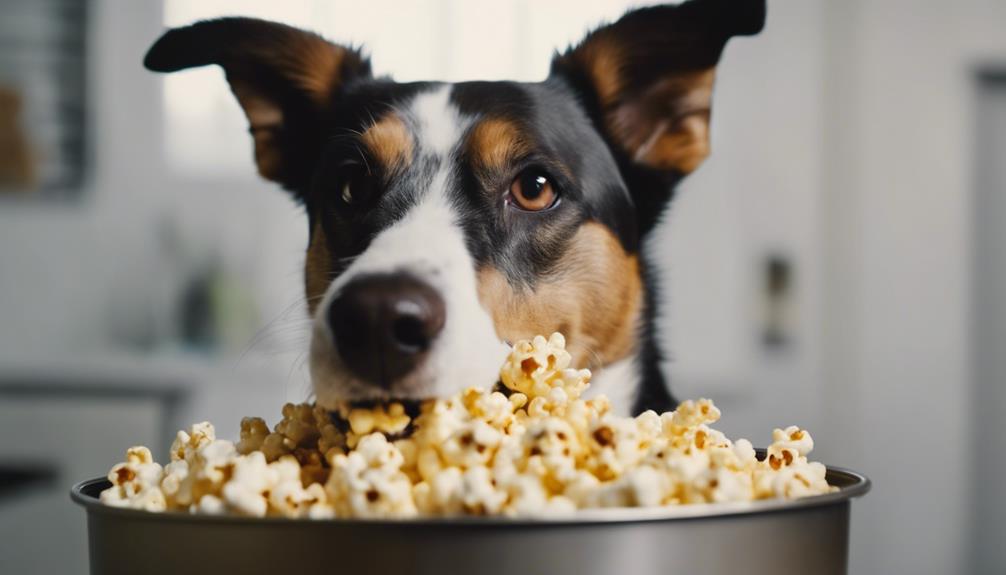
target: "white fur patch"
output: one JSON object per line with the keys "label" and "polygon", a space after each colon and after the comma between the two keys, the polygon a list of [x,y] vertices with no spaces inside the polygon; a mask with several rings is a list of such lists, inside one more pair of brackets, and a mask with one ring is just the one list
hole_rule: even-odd
{"label": "white fur patch", "polygon": [[464,126],[457,112],[449,103],[449,85],[419,96],[407,112],[418,128],[417,143],[422,155],[440,157],[439,167],[428,189],[418,191],[421,200],[403,218],[379,234],[362,254],[329,286],[315,320],[311,354],[311,370],[318,404],[330,408],[341,399],[380,399],[383,393],[374,386],[358,381],[340,365],[327,321],[327,309],[342,287],[362,274],[407,272],[430,284],[443,298],[447,310],[445,327],[434,343],[422,367],[398,384],[392,394],[402,398],[419,398],[452,394],[472,385],[490,386],[497,380],[499,368],[509,348],[496,337],[493,321],[478,301],[475,266],[465,244],[465,239],[447,195],[448,176],[453,169],[448,157],[463,132]]}
{"label": "white fur patch", "polygon": [[637,357],[633,355],[595,371],[585,397],[591,397],[601,394],[606,395],[610,401],[612,413],[622,416],[629,416],[639,391],[640,376]]}
{"label": "white fur patch", "polygon": [[464,127],[455,107],[449,102],[450,90],[450,85],[443,85],[435,90],[417,95],[414,100],[411,107],[412,117],[416,122],[420,134],[419,141],[420,147],[424,150],[445,158],[457,144]]}

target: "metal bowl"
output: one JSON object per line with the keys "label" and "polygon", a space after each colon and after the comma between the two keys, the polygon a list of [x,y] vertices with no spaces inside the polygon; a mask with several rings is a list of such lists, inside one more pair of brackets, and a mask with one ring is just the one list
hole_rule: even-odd
{"label": "metal bowl", "polygon": [[835,575],[847,572],[850,500],[868,492],[871,484],[866,477],[848,470],[828,467],[827,480],[840,491],[791,501],[772,500],[738,504],[708,504],[658,508],[627,508],[580,511],[573,517],[542,519],[487,517],[425,518],[406,520],[312,520],[203,516],[180,513],[154,513],[109,507],[100,503],[97,495],[111,484],[102,477],[73,486],[70,497],[87,511],[91,575],[158,574],[293,573],[300,575],[344,573],[430,574],[471,573],[490,575],[547,573],[551,575],[628,574],[638,575],[676,573],[692,575],[718,574]]}

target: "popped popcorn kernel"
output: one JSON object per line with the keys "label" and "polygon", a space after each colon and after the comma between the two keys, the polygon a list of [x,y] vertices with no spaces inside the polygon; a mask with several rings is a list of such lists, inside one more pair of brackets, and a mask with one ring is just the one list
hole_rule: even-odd
{"label": "popped popcorn kernel", "polygon": [[588,386],[591,374],[589,370],[568,369],[572,357],[565,349],[565,338],[560,333],[553,333],[547,340],[542,336],[537,336],[531,340],[518,341],[500,371],[500,379],[504,386],[513,391],[522,393],[532,400],[537,397],[546,397],[553,388],[562,389],[569,397],[578,398]]}
{"label": "popped popcorn kernel", "polygon": [[722,415],[711,400],[684,401],[675,411],[659,414],[651,410],[634,417],[615,416],[603,395],[584,400],[591,372],[573,368],[561,334],[517,342],[500,371],[501,389],[469,387],[454,396],[421,402],[414,418],[401,402],[368,406],[341,404],[332,413],[312,404],[285,404],[281,418],[271,430],[262,418],[243,418],[237,444],[217,438],[213,425],[203,422],[179,432],[171,446],[170,462],[162,468],[145,447],[132,447],[107,476],[112,486],[100,494],[102,503],[143,510],[314,519],[341,517],[403,518],[438,515],[556,516],[587,508],[642,507],[800,498],[837,490],[827,483],[825,466],[807,459],[815,444],[809,432],[794,425],[774,430],[763,461],[746,438],[733,441],[712,426]]}
{"label": "popped popcorn kernel", "polygon": [[268,508],[267,493],[273,485],[275,472],[271,472],[263,452],[254,452],[234,460],[232,479],[224,485],[222,491],[224,504],[236,514],[261,517],[266,515]]}
{"label": "popped popcorn kernel", "polygon": [[331,460],[332,471],[325,488],[337,516],[349,517],[401,518],[418,514],[412,495],[412,484],[408,476],[400,469],[404,458],[395,446],[379,433],[374,433],[361,438],[357,449],[345,455],[337,454]]}
{"label": "popped popcorn kernel", "polygon": [[396,434],[405,430],[412,419],[405,412],[404,406],[400,403],[395,402],[385,406],[375,406],[371,408],[363,408],[357,407],[350,409],[346,418],[354,435],[362,436],[377,431],[388,434]]}
{"label": "popped popcorn kernel", "polygon": [[262,418],[254,417],[244,417],[240,423],[240,439],[236,446],[238,453],[245,455],[253,451],[261,450],[263,444],[266,438],[270,433],[268,426]]}
{"label": "popped popcorn kernel", "polygon": [[208,422],[200,422],[192,425],[189,431],[180,430],[171,446],[171,460],[174,461],[185,459],[189,456],[216,439],[214,426]]}
{"label": "popped popcorn kernel", "polygon": [[164,511],[167,507],[167,501],[159,486],[163,473],[162,467],[154,461],[148,448],[140,446],[128,448],[126,455],[126,461],[118,464],[111,469],[107,477],[113,486],[100,493],[100,500],[107,505],[152,511]]}
{"label": "popped popcorn kernel", "polygon": [[801,456],[806,456],[813,449],[814,443],[810,433],[795,426],[790,426],[784,429],[777,429],[773,430],[773,445],[782,448],[794,450]]}

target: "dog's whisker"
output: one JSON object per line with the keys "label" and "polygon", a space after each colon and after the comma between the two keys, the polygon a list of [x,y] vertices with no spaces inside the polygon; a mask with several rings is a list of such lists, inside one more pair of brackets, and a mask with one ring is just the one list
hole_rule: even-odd
{"label": "dog's whisker", "polygon": [[[305,352],[300,354],[292,363],[286,382],[286,386],[288,390],[293,389],[293,378],[295,373],[304,371],[304,367],[309,360],[309,356]],[[308,372],[301,379],[298,392],[305,397],[305,401],[312,403],[314,402],[315,394],[310,375]]]}
{"label": "dog's whisker", "polygon": [[302,351],[304,352],[299,353],[292,363],[287,375],[286,380],[286,386],[289,387],[290,382],[292,379],[295,372],[302,368],[304,364],[303,362],[307,355],[307,351]]}
{"label": "dog's whisker", "polygon": [[[281,326],[287,325],[303,320],[299,318],[295,319],[289,316],[295,309],[306,309],[303,297],[298,297],[293,301],[282,309],[273,319],[268,322],[260,329],[256,333],[242,350],[235,363],[235,367],[241,364],[247,357],[250,352],[260,346],[267,337],[271,337],[274,332],[278,331]],[[298,327],[306,327],[311,322],[309,322]]]}

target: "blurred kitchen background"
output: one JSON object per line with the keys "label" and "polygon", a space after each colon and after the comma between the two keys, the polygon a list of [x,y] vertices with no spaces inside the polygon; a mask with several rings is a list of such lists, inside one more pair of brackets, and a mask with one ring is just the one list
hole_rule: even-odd
{"label": "blurred kitchen background", "polygon": [[[768,24],[762,36],[732,40],[720,65],[713,109],[713,156],[684,186],[664,226],[650,246],[664,264],[669,306],[660,324],[674,356],[667,366],[678,397],[711,396],[724,408],[723,430],[766,444],[773,426],[799,424],[813,431],[820,460],[866,472],[875,482],[872,494],[853,504],[852,574],[1006,573],[1006,499],[999,484],[1006,470],[1006,3],[990,0],[770,0]],[[542,79],[554,49],[575,41],[592,25],[615,18],[630,4],[621,0],[477,1],[467,0],[161,0],[0,0],[0,573],[85,573],[84,513],[70,504],[67,493],[72,482],[104,474],[131,443],[159,446],[164,457],[172,429],[209,418],[232,437],[243,414],[276,418],[280,402],[306,399],[309,389],[301,276],[307,229],[303,213],[274,186],[256,179],[244,118],[215,67],[163,78],[144,71],[140,58],[165,27],[223,14],[255,15],[311,28],[335,40],[366,44],[378,71],[402,79]]]}

